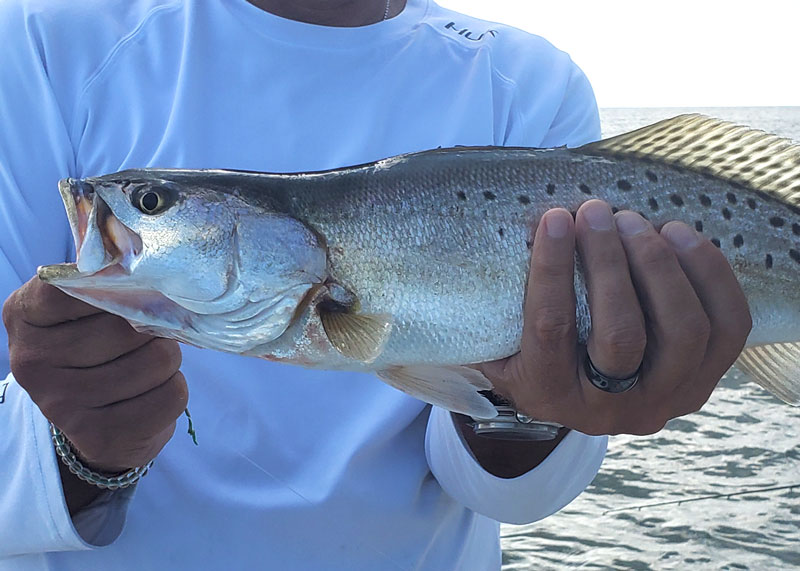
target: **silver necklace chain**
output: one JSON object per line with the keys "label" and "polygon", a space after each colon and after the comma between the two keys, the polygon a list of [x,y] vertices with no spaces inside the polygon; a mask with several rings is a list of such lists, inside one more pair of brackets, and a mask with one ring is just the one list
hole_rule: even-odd
{"label": "silver necklace chain", "polygon": [[387,0],[384,13],[383,20],[384,21],[388,19],[391,1],[392,0]]}

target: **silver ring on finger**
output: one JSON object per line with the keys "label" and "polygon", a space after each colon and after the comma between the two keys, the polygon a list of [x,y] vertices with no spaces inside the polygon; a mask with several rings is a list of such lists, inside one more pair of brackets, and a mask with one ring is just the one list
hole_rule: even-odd
{"label": "silver ring on finger", "polygon": [[608,376],[599,371],[592,362],[587,352],[584,364],[584,369],[588,379],[595,387],[605,392],[614,394],[623,393],[629,391],[638,383],[642,367],[641,364],[633,375],[626,378],[616,378]]}

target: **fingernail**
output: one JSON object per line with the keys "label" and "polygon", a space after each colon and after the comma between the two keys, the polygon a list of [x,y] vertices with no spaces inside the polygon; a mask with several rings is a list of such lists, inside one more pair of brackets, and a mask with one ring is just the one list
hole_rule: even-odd
{"label": "fingernail", "polygon": [[606,203],[599,201],[590,201],[584,205],[581,211],[582,215],[587,221],[592,229],[600,231],[611,230],[614,225],[611,209]]}
{"label": "fingernail", "polygon": [[621,211],[616,214],[615,219],[618,231],[623,235],[632,236],[645,232],[649,227],[649,226],[645,219],[637,213],[630,211]]}
{"label": "fingernail", "polygon": [[687,249],[692,247],[699,243],[700,239],[698,233],[687,225],[680,222],[670,222],[662,228],[662,233],[673,246],[678,249]]}
{"label": "fingernail", "polygon": [[567,212],[563,210],[554,210],[547,213],[544,218],[545,229],[549,237],[554,238],[562,238],[566,236],[569,230],[571,219],[571,215]]}

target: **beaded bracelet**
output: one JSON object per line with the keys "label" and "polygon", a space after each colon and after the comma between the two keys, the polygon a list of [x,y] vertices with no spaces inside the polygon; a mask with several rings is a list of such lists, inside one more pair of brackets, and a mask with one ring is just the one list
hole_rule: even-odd
{"label": "beaded bracelet", "polygon": [[93,471],[82,464],[78,459],[65,435],[54,424],[50,423],[50,432],[56,453],[63,463],[68,467],[69,471],[81,480],[103,489],[114,490],[126,488],[138,482],[149,470],[153,464],[153,459],[143,466],[134,468],[115,476],[109,476]]}

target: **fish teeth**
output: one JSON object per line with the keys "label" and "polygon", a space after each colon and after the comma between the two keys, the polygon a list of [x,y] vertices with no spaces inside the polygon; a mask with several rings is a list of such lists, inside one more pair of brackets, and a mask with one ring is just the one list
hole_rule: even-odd
{"label": "fish teeth", "polygon": [[141,238],[118,220],[113,214],[109,213],[105,220],[105,225],[106,235],[116,249],[117,253],[112,263],[118,263],[129,272],[132,270],[138,257],[142,250],[142,243]]}
{"label": "fish teeth", "polygon": [[92,274],[101,270],[109,264],[110,260],[103,242],[103,239],[97,223],[97,208],[94,204],[88,217],[86,230],[83,239],[77,258],[77,264],[78,270],[82,273]]}

